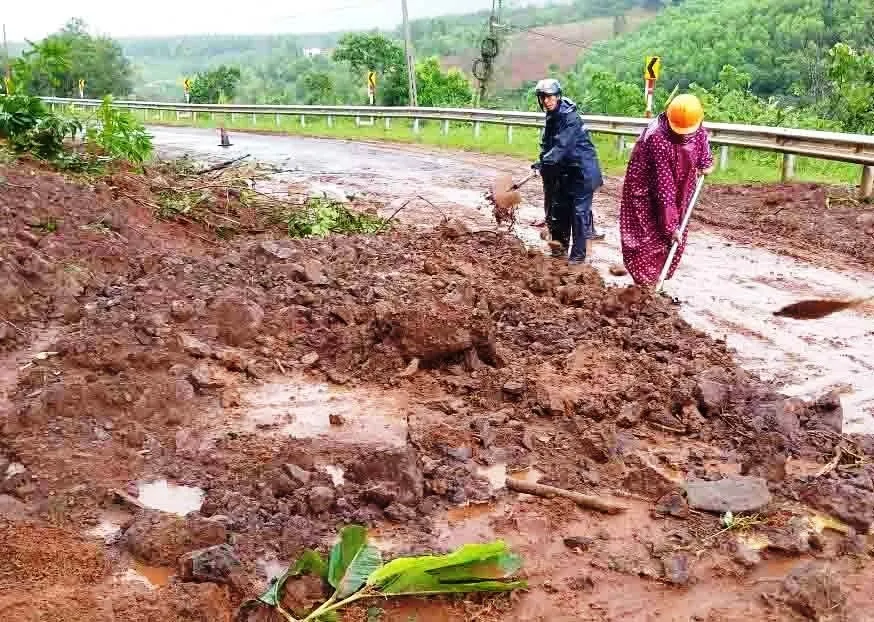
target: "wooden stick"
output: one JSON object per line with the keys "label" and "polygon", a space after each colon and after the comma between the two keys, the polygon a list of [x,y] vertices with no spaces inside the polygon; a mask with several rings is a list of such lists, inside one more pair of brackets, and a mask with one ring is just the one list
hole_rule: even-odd
{"label": "wooden stick", "polygon": [[506,478],[506,486],[509,490],[549,498],[560,496],[571,500],[583,507],[610,514],[617,514],[628,510],[626,506],[614,503],[592,495],[588,495],[551,486],[529,482],[512,478]]}
{"label": "wooden stick", "polygon": [[223,162],[208,168],[202,170],[195,173],[197,175],[201,175],[210,172],[223,169],[233,164],[249,157],[252,154],[245,154],[247,155]]}
{"label": "wooden stick", "polygon": [[20,334],[25,336],[28,334],[13,323],[5,318],[1,317],[0,318],[3,322],[11,327],[15,330]]}
{"label": "wooden stick", "polygon": [[118,500],[131,506],[137,509],[146,509],[144,505],[137,499],[126,493],[118,489],[112,489],[111,491],[118,499]]}

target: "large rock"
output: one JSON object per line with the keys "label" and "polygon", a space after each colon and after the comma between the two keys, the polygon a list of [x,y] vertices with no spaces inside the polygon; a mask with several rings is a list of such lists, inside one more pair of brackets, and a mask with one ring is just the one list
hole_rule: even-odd
{"label": "large rock", "polygon": [[334,490],[326,486],[315,486],[309,493],[307,498],[310,508],[314,514],[318,514],[326,511],[330,509],[334,502],[335,498]]}
{"label": "large rock", "polygon": [[623,487],[629,491],[656,499],[682,488],[683,484],[682,480],[677,479],[644,457],[638,457],[634,462],[638,465],[630,470],[623,481]]}
{"label": "large rock", "polygon": [[182,333],[177,333],[177,341],[181,349],[190,355],[199,358],[207,358],[212,356],[212,350],[209,345],[188,334]]}
{"label": "large rock", "polygon": [[227,543],[189,552],[178,559],[179,578],[186,582],[197,582],[230,583],[233,574],[239,570],[241,565],[232,548]]}
{"label": "large rock", "polygon": [[235,290],[227,290],[217,298],[213,305],[214,317],[219,330],[219,335],[223,340],[232,345],[243,345],[249,342],[260,330],[264,317],[264,311],[257,303],[249,299],[243,292]]}
{"label": "large rock", "polygon": [[224,387],[235,384],[235,377],[230,373],[225,370],[203,360],[191,371],[190,378],[194,385],[201,389],[214,389]]}
{"label": "large rock", "polygon": [[326,285],[330,282],[325,273],[323,264],[317,260],[313,259],[304,260],[299,263],[290,264],[283,269],[292,279],[301,282],[310,283],[314,285]]}
{"label": "large rock", "polygon": [[729,511],[734,513],[756,511],[768,504],[772,498],[764,478],[736,476],[714,481],[688,481],[685,486],[689,505],[692,509],[723,513]]}
{"label": "large rock", "polygon": [[717,380],[709,378],[703,378],[698,381],[697,390],[700,408],[705,415],[712,416],[721,412],[728,404],[730,396],[730,387],[726,384]]}
{"label": "large rock", "polygon": [[840,581],[840,575],[837,569],[830,567],[827,563],[817,562],[810,562],[799,566],[792,570],[783,581],[782,590],[782,598],[785,603],[800,614],[812,620],[843,619],[841,615],[847,599],[847,595]]}
{"label": "large rock", "polygon": [[861,533],[867,533],[874,522],[874,492],[869,491],[840,481],[825,480],[812,483],[801,491],[801,499],[814,507],[838,518],[852,526]]}
{"label": "large rock", "polygon": [[192,551],[224,543],[228,540],[226,527],[221,523],[198,517],[181,518],[157,512],[147,512],[138,517],[124,535],[124,541],[127,548],[134,556],[149,564],[160,566],[173,566],[180,557]]}
{"label": "large rock", "polygon": [[424,478],[414,451],[405,449],[395,449],[396,450],[377,451],[364,455],[347,469],[347,476],[355,482],[372,486],[382,484],[385,490],[393,493],[397,502],[412,507],[417,505],[423,495]]}

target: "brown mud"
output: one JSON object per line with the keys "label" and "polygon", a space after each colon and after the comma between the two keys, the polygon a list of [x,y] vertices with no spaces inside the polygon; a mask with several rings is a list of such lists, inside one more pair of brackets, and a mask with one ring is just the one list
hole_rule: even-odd
{"label": "brown mud", "polygon": [[[590,266],[572,270],[511,237],[449,221],[431,230],[401,226],[383,235],[288,241],[276,232],[221,241],[200,228],[158,221],[110,179],[91,186],[22,164],[0,170],[11,184],[0,197],[0,307],[6,326],[0,349],[0,620],[229,620],[236,607],[307,546],[326,550],[338,526],[352,521],[374,527],[375,539],[390,554],[447,550],[465,542],[504,537],[523,553],[530,590],[510,596],[375,603],[389,620],[703,620],[867,619],[871,610],[871,526],[874,510],[870,437],[843,436],[839,394],[808,401],[787,399],[737,365],[727,347],[681,319],[669,300],[632,287],[608,287]],[[592,513],[567,501],[507,493],[500,481],[504,474],[612,499],[630,507],[617,517]],[[219,578],[192,575],[185,556],[225,544],[240,570]],[[685,482],[721,480],[743,474],[733,498],[685,499]],[[757,509],[754,523],[727,530],[707,505],[737,502]],[[841,520],[840,531],[815,527],[819,514]],[[350,610],[344,619],[365,620],[365,610]]]}

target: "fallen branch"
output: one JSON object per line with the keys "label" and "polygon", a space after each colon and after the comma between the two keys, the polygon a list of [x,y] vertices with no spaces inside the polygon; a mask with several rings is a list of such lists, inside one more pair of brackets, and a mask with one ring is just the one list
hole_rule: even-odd
{"label": "fallen branch", "polygon": [[16,325],[10,321],[0,316],[0,320],[14,329],[20,334],[26,336],[27,334],[26,332],[21,329]]}
{"label": "fallen branch", "polygon": [[143,510],[145,507],[138,499],[118,489],[112,489],[111,492],[122,502],[137,509]]}
{"label": "fallen branch", "polygon": [[246,155],[230,160],[223,162],[208,168],[202,170],[195,173],[196,175],[200,175],[211,172],[223,169],[228,167],[232,165],[249,157],[252,154],[246,154]]}
{"label": "fallen branch", "polygon": [[843,454],[843,450],[841,445],[837,445],[835,449],[835,454],[832,460],[816,473],[815,476],[817,478],[821,477],[835,470],[838,465],[839,464]]}
{"label": "fallen branch", "polygon": [[406,201],[399,207],[395,211],[384,223],[384,228],[397,216],[399,212],[403,210],[408,204],[417,199],[419,199],[427,203],[437,211],[443,218],[444,223],[448,218],[442,210],[433,203],[420,195],[412,197]]}
{"label": "fallen branch", "polygon": [[509,490],[549,498],[560,496],[571,500],[580,506],[610,514],[616,514],[626,511],[628,507],[592,495],[588,495],[551,486],[528,482],[512,478],[506,478],[506,486]]}

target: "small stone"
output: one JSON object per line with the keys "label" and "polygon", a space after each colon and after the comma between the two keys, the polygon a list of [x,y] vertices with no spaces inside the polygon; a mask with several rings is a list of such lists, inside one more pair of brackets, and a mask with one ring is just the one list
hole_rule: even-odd
{"label": "small stone", "polygon": [[93,433],[95,438],[98,442],[102,442],[110,439],[111,435],[105,431],[102,427],[97,427],[97,426],[93,428]]}
{"label": "small stone", "polygon": [[835,619],[843,619],[842,613],[847,600],[847,594],[841,583],[840,572],[826,563],[820,562],[810,562],[794,568],[783,581],[783,599],[790,607],[809,619],[814,620]]}
{"label": "small stone", "polygon": [[395,502],[388,506],[385,510],[386,517],[395,522],[401,523],[414,521],[417,517],[416,512],[412,509],[400,503]]}
{"label": "small stone", "polygon": [[690,481],[685,484],[689,506],[694,509],[722,513],[730,511],[734,513],[743,512],[750,512],[759,510],[770,502],[771,494],[764,479],[757,477],[736,476],[714,481]]}
{"label": "small stone", "polygon": [[533,431],[529,430],[524,430],[522,437],[521,442],[524,448],[530,451],[534,450],[534,435]]}
{"label": "small stone", "polygon": [[379,484],[364,491],[363,495],[364,499],[375,504],[381,508],[386,508],[397,500],[397,493],[383,484]]}
{"label": "small stone", "polygon": [[444,449],[444,453],[448,456],[457,460],[462,461],[466,461],[472,459],[472,450],[470,447],[462,446],[460,447],[448,447]]}
{"label": "small stone", "polygon": [[345,424],[345,419],[342,415],[338,414],[331,413],[329,416],[329,421],[330,425],[337,426],[341,426]]}
{"label": "small stone", "polygon": [[423,270],[425,274],[431,276],[435,275],[439,273],[439,266],[431,259],[426,259],[423,264]]}
{"label": "small stone", "polygon": [[178,561],[179,579],[184,582],[196,582],[229,583],[233,574],[240,569],[241,565],[239,560],[230,546],[226,544],[219,545],[193,551],[182,556]]}
{"label": "small stone", "polygon": [[177,341],[182,350],[188,354],[197,358],[207,358],[212,356],[212,349],[208,345],[192,336],[184,333],[177,333]]}
{"label": "small stone", "polygon": [[630,428],[635,426],[639,423],[642,413],[642,409],[637,403],[625,403],[622,407],[616,422],[619,427]]}
{"label": "small stone", "polygon": [[300,360],[301,364],[305,367],[310,367],[314,365],[319,359],[319,355],[315,352],[310,352],[302,357]]}
{"label": "small stone", "polygon": [[682,494],[677,491],[672,491],[661,497],[658,501],[655,509],[658,514],[671,516],[676,518],[687,519],[690,515],[690,510],[688,504]]}
{"label": "small stone", "polygon": [[518,397],[524,394],[525,387],[523,383],[515,381],[508,381],[502,387],[504,392],[511,396]]}
{"label": "small stone", "polygon": [[186,402],[195,398],[195,389],[189,381],[184,379],[179,378],[174,382],[175,396],[176,400],[182,402]]}
{"label": "small stone", "polygon": [[688,554],[682,553],[674,553],[662,557],[661,560],[663,567],[665,578],[669,583],[676,585],[687,585],[690,580],[690,566]]}
{"label": "small stone", "polygon": [[628,273],[627,269],[623,265],[614,263],[610,265],[609,270],[611,275],[619,277],[627,275]]}
{"label": "small stone", "polygon": [[227,408],[237,407],[241,406],[242,400],[239,391],[235,389],[227,389],[222,392],[220,399],[222,407]]}
{"label": "small stone", "polygon": [[206,362],[201,362],[191,371],[190,378],[195,385],[200,388],[205,389],[221,388],[233,383],[234,379],[229,373]]}
{"label": "small stone", "polygon": [[585,552],[594,543],[594,539],[592,538],[580,536],[570,536],[563,539],[564,544],[569,548],[579,549]]}
{"label": "small stone", "polygon": [[334,504],[335,494],[331,488],[323,486],[317,486],[312,489],[308,496],[308,503],[313,513],[318,514],[327,511]]}
{"label": "small stone", "polygon": [[701,407],[704,414],[712,416],[721,412],[727,404],[729,399],[730,391],[727,385],[717,381],[705,378],[698,381],[697,390]]}
{"label": "small stone", "polygon": [[632,492],[657,499],[662,497],[682,487],[682,482],[674,479],[671,475],[646,459],[639,458],[640,466],[629,471],[623,482],[623,487]]}
{"label": "small stone", "polygon": [[170,314],[176,321],[186,321],[194,317],[195,311],[192,305],[185,301],[179,300],[175,300],[171,302],[170,309]]}
{"label": "small stone", "polygon": [[474,420],[471,424],[472,429],[474,430],[479,438],[483,448],[489,448],[494,442],[496,438],[496,434],[492,429],[488,418],[481,417]]}
{"label": "small stone", "polygon": [[282,466],[285,473],[299,486],[304,486],[308,484],[311,478],[311,473],[308,471],[294,464],[287,463]]}
{"label": "small stone", "polygon": [[294,280],[311,283],[314,285],[325,285],[329,282],[324,270],[323,264],[317,260],[309,259],[299,263],[287,265],[287,272]]}
{"label": "small stone", "polygon": [[733,543],[732,550],[732,558],[738,563],[746,568],[752,568],[758,565],[762,560],[760,552],[752,548],[742,541],[737,540]]}

